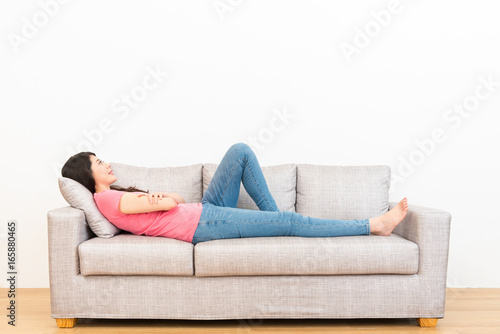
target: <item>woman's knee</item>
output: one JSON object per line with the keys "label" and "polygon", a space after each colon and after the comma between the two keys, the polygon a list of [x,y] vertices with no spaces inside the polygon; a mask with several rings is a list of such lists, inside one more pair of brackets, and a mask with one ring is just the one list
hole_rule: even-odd
{"label": "woman's knee", "polygon": [[279,217],[280,215],[282,217],[282,221],[294,223],[303,221],[304,217],[300,214],[293,211],[279,211]]}
{"label": "woman's knee", "polygon": [[250,146],[247,144],[243,142],[239,142],[234,144],[229,148],[231,149],[235,149],[241,151],[247,150],[251,150]]}
{"label": "woman's knee", "polygon": [[234,150],[238,152],[240,156],[246,156],[249,154],[254,154],[254,153],[251,147],[247,144],[243,142],[239,142],[234,144],[230,147],[230,150]]}

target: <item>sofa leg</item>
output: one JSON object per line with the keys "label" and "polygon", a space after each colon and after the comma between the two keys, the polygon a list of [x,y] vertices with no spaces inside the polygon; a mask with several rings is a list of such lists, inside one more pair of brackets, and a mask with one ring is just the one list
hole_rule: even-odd
{"label": "sofa leg", "polygon": [[417,321],[420,327],[435,327],[437,323],[438,319],[436,318],[417,318]]}
{"label": "sofa leg", "polygon": [[57,318],[56,321],[58,327],[61,328],[71,328],[75,326],[77,322],[78,319],[76,318]]}

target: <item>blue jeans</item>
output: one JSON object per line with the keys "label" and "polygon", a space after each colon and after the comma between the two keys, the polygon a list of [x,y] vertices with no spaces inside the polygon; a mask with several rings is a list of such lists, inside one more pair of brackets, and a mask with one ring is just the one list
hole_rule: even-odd
{"label": "blue jeans", "polygon": [[[192,241],[193,245],[200,242],[218,239],[283,236],[321,237],[364,235],[370,234],[370,228],[369,219],[353,220],[337,220],[308,217],[292,211],[280,211],[268,187],[255,153],[247,144],[241,142],[233,145],[229,148],[219,165],[201,201],[203,207],[200,219]],[[241,182],[247,192],[257,205],[259,210],[236,208],[240,190]]]}

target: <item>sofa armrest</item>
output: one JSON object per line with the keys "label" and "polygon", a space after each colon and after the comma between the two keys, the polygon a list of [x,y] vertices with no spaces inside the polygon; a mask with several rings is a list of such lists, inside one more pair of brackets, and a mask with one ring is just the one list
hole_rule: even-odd
{"label": "sofa armrest", "polygon": [[52,210],[47,213],[48,227],[49,272],[51,287],[58,282],[62,284],[70,277],[78,275],[80,271],[78,251],[78,245],[84,241],[96,236],[88,225],[83,211],[70,206],[64,207]]}
{"label": "sofa armrest", "polygon": [[[409,209],[407,215],[403,221],[392,232],[406,239],[416,243],[419,247],[419,275],[432,275],[440,278],[440,280],[444,279],[444,284],[446,284],[446,279],[448,259],[451,218],[451,214],[445,211],[426,207],[409,204]],[[396,206],[398,202],[389,202],[389,210]]]}

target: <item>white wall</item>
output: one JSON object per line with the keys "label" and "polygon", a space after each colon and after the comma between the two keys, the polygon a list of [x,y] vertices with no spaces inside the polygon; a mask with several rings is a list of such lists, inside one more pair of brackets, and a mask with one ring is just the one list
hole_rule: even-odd
{"label": "white wall", "polygon": [[[104,160],[151,167],[176,166],[210,162],[218,163],[228,147],[239,141],[247,142],[255,149],[262,167],[291,162],[336,165],[390,165],[394,176],[389,199],[396,202],[407,195],[409,203],[442,209],[452,213],[448,287],[500,287],[500,270],[498,265],[500,221],[496,208],[500,186],[498,150],[500,119],[500,26],[498,1],[355,1],[177,1],[42,1],[6,1],[0,4],[1,49],[0,53],[1,167],[1,258],[6,261],[6,223],[10,218],[18,221],[18,287],[48,287],[47,211],[67,205],[56,185],[61,166],[72,153],[90,149]],[[142,91],[146,95],[132,109],[123,100],[133,93],[138,99]],[[359,32],[368,28],[372,37],[364,38]],[[416,142],[427,142],[427,155]],[[158,70],[156,82],[146,76]],[[107,122],[106,133],[95,130]],[[145,79],[150,90],[142,88]],[[91,133],[92,143],[84,133]],[[456,111],[462,106],[463,116]]]}

